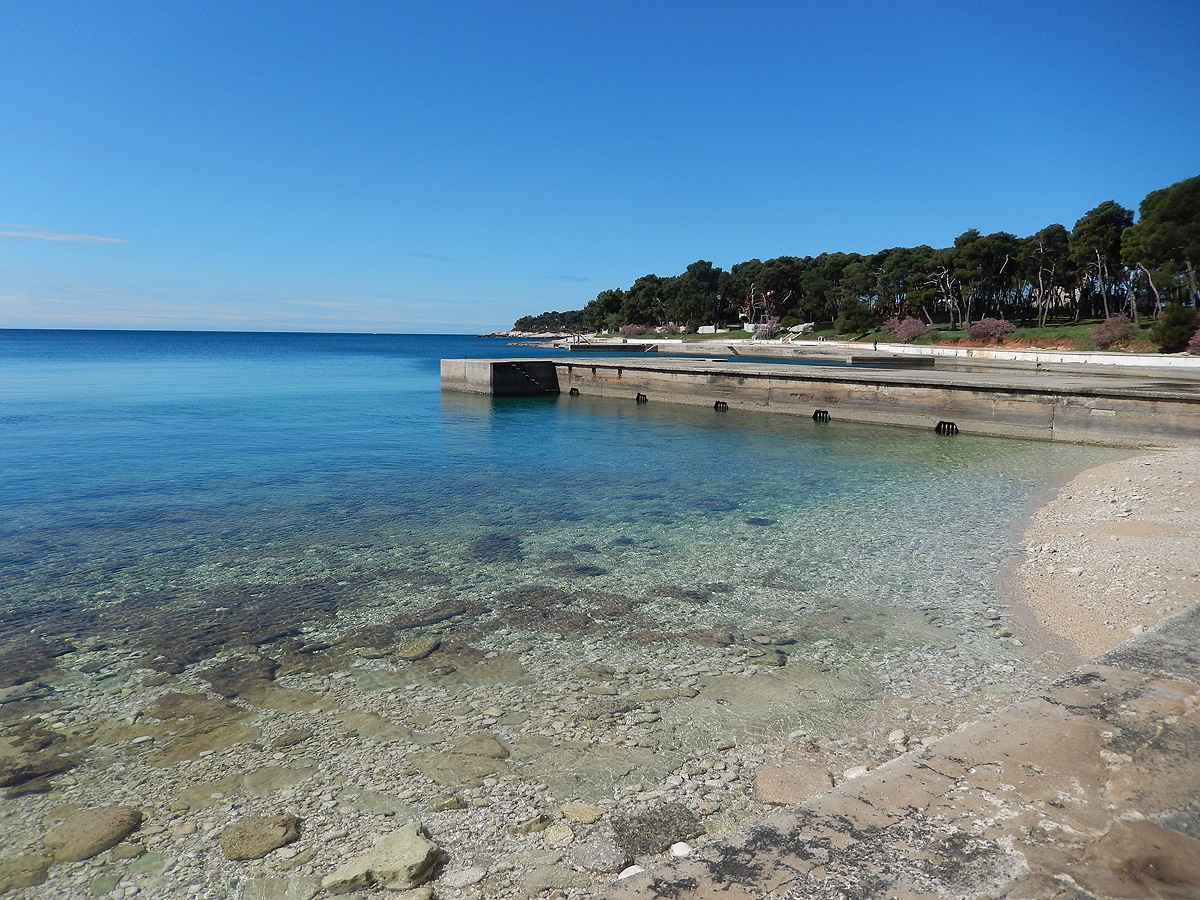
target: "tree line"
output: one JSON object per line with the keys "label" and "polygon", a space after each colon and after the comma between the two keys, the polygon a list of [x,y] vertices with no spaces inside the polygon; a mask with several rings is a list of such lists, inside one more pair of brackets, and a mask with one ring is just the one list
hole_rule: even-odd
{"label": "tree line", "polygon": [[911,317],[965,329],[982,318],[998,318],[1028,325],[1125,315],[1135,322],[1143,315],[1157,315],[1172,303],[1192,308],[1200,298],[1196,268],[1200,263],[1200,179],[1200,175],[1147,194],[1140,204],[1136,224],[1132,211],[1109,199],[1081,216],[1071,229],[1054,223],[1025,238],[1004,231],[985,235],[974,229],[962,233],[950,247],[897,247],[870,254],[835,252],[803,257],[788,256],[737,263],[728,272],[700,259],[675,276],[644,275],[628,287],[601,291],[581,312],[587,329],[616,331],[624,325],[677,326],[685,330],[740,321],[865,322]]}

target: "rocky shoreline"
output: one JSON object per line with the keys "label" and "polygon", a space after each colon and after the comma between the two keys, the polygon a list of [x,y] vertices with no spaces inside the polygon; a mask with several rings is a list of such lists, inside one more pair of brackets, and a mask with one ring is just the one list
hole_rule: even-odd
{"label": "rocky shoreline", "polygon": [[[119,643],[84,642],[59,656],[55,675],[0,692],[0,782],[9,792],[0,815],[0,890],[13,897],[309,898],[335,891],[416,898],[581,897],[604,889],[630,864],[650,866],[744,828],[777,806],[791,804],[924,746],[1058,674],[1023,659],[1021,594],[1010,603],[914,616],[912,645],[866,658],[850,642],[804,635],[765,619],[733,630],[715,625],[679,640],[614,643],[604,632],[497,624],[468,605],[412,614],[398,632],[367,616],[362,622],[321,622],[305,632],[304,665],[258,652],[232,652],[168,673],[148,666]],[[1090,650],[1054,617],[1065,595],[1082,610],[1106,598],[1095,627],[1112,641],[1196,599],[1197,582],[1161,529],[1195,546],[1195,453],[1146,456],[1082,473],[1030,520],[1019,576],[1045,626],[1068,634],[1081,654]],[[1144,584],[1097,566],[1083,559],[1112,560],[1102,537],[1120,544],[1123,557],[1149,567]],[[693,601],[682,596],[661,596],[639,611],[648,622],[669,615],[670,604]],[[871,631],[839,610],[839,626]],[[1099,593],[1100,578],[1128,590]],[[1126,616],[1135,591],[1137,620]]]}

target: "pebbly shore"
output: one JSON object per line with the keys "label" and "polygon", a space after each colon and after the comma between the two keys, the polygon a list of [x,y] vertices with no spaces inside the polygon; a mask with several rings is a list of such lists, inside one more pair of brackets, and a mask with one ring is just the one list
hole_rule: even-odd
{"label": "pebbly shore", "polygon": [[[367,640],[379,616],[321,623],[305,631],[306,664],[293,666],[264,652],[229,652],[169,674],[147,666],[118,642],[82,640],[59,658],[54,674],[0,692],[0,779],[8,792],[0,813],[0,891],[14,897],[307,898],[329,894],[383,896],[383,885],[412,890],[403,898],[584,897],[607,888],[631,864],[650,867],[741,830],[770,813],[912,752],[1043,684],[1075,656],[1097,653],[1197,599],[1196,538],[1196,451],[1146,455],[1083,472],[1031,518],[1007,602],[912,623],[912,646],[866,659],[847,642],[798,633],[767,618],[734,634],[714,626],[681,642],[612,643],[601,634],[479,624],[466,606],[423,611],[396,641]],[[1062,660],[1050,667],[1026,659],[1021,640],[1047,641],[1043,627],[1068,641]],[[689,598],[667,595],[645,613],[650,620]]]}

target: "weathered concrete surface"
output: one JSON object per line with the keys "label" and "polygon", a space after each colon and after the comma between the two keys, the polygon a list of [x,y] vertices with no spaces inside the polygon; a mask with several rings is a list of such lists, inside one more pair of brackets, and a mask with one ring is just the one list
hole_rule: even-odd
{"label": "weathered concrete surface", "polygon": [[1200,897],[1200,603],[1058,682],[1046,691],[772,817],[731,841],[711,845],[692,857],[622,881],[603,896],[612,900],[794,898],[1004,898],[1098,900]]}
{"label": "weathered concrete surface", "polygon": [[934,429],[938,421],[953,421],[963,433],[1121,446],[1147,446],[1200,441],[1200,377],[1154,372],[1095,372],[991,369],[983,372],[892,370],[680,359],[647,360],[643,357],[555,361],[560,384],[588,395],[631,399],[642,393],[651,401],[707,405],[724,400],[728,407],[809,416],[819,409],[828,410],[832,420]]}
{"label": "weathered concrete surface", "polygon": [[443,390],[503,397],[533,396],[559,393],[559,384],[556,369],[553,363],[547,360],[497,359],[443,359],[440,363],[441,386]]}

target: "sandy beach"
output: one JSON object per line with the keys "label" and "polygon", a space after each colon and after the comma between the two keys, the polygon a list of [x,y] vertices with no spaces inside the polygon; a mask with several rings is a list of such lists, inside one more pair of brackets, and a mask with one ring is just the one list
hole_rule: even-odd
{"label": "sandy beach", "polygon": [[1085,470],[1065,484],[1055,497],[1032,515],[1021,541],[1026,556],[1005,591],[1027,604],[1038,623],[1060,642],[1049,650],[1067,668],[1105,652],[1200,599],[1200,476],[1200,447],[1148,453]]}

